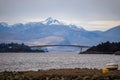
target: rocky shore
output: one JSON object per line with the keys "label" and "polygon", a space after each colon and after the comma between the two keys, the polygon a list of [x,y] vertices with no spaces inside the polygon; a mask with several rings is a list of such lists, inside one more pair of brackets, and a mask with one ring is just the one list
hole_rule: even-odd
{"label": "rocky shore", "polygon": [[30,71],[26,71],[10,72],[8,71],[0,72],[0,80],[120,80],[120,70],[112,70],[107,73],[108,74],[104,74],[103,75],[102,70],[94,69],[84,69],[76,68],[74,69],[56,69],[46,70]]}

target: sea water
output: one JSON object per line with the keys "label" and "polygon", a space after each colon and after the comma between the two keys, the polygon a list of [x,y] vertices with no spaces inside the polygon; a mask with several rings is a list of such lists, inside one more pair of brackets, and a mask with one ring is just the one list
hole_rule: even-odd
{"label": "sea water", "polygon": [[[34,70],[36,71],[40,69],[44,69],[44,70],[49,69],[53,69],[70,68],[95,68],[100,69],[104,68],[107,63],[116,63],[120,66],[120,56],[116,55],[102,54],[78,54],[78,52],[49,52],[47,53],[0,53],[0,71],[21,71]],[[120,69],[120,67],[118,68]]]}

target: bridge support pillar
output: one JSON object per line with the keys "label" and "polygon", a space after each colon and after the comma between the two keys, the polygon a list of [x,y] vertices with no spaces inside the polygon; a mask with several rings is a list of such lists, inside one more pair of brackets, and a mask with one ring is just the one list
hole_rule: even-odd
{"label": "bridge support pillar", "polygon": [[82,46],[80,49],[80,53],[78,54],[82,53]]}

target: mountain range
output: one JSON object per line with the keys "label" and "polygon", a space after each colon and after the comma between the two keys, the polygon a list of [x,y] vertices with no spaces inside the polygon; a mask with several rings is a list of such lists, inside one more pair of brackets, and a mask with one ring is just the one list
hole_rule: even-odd
{"label": "mountain range", "polygon": [[22,43],[23,41],[25,44],[32,45],[51,44],[68,44],[85,45],[90,46],[95,45],[101,42],[105,42],[108,41],[112,42],[116,42],[120,41],[120,25],[112,28],[106,31],[90,31],[86,30],[82,27],[79,27],[75,25],[69,24],[70,25],[64,24],[64,23],[50,17],[45,20],[46,21],[34,22],[30,22],[25,24],[19,23],[12,25],[8,25],[7,23],[3,22],[0,23],[0,43],[5,42],[5,43],[12,42]]}

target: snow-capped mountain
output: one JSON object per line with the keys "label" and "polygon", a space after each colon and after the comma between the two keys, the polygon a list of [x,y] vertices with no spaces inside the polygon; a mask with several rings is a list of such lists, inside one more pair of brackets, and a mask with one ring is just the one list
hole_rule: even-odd
{"label": "snow-capped mountain", "polygon": [[120,25],[117,26],[108,30],[103,33],[105,35],[102,35],[106,38],[105,39],[109,40],[110,39],[112,41],[120,41]]}
{"label": "snow-capped mountain", "polygon": [[32,22],[24,24],[20,23],[12,25],[9,25],[5,23],[0,23],[0,42],[21,42],[19,43],[24,42],[26,44],[32,45],[49,44],[72,44],[87,45],[89,46],[97,44],[101,42],[108,41],[120,41],[120,36],[119,38],[120,30],[120,26],[117,26],[108,30],[104,32],[100,31],[88,31],[81,27],[79,27],[75,25],[66,25],[59,21],[50,17],[44,21],[36,22]]}
{"label": "snow-capped mountain", "polygon": [[5,26],[3,27],[8,26],[8,24],[4,22],[0,22],[0,26]]}
{"label": "snow-capped mountain", "polygon": [[77,26],[73,24],[69,24],[71,25],[67,25],[72,29],[77,30],[81,30],[79,29],[84,30],[82,27],[77,27]]}
{"label": "snow-capped mountain", "polygon": [[44,21],[42,21],[43,24],[48,25],[63,25],[63,23],[57,20],[50,17],[48,18]]}

